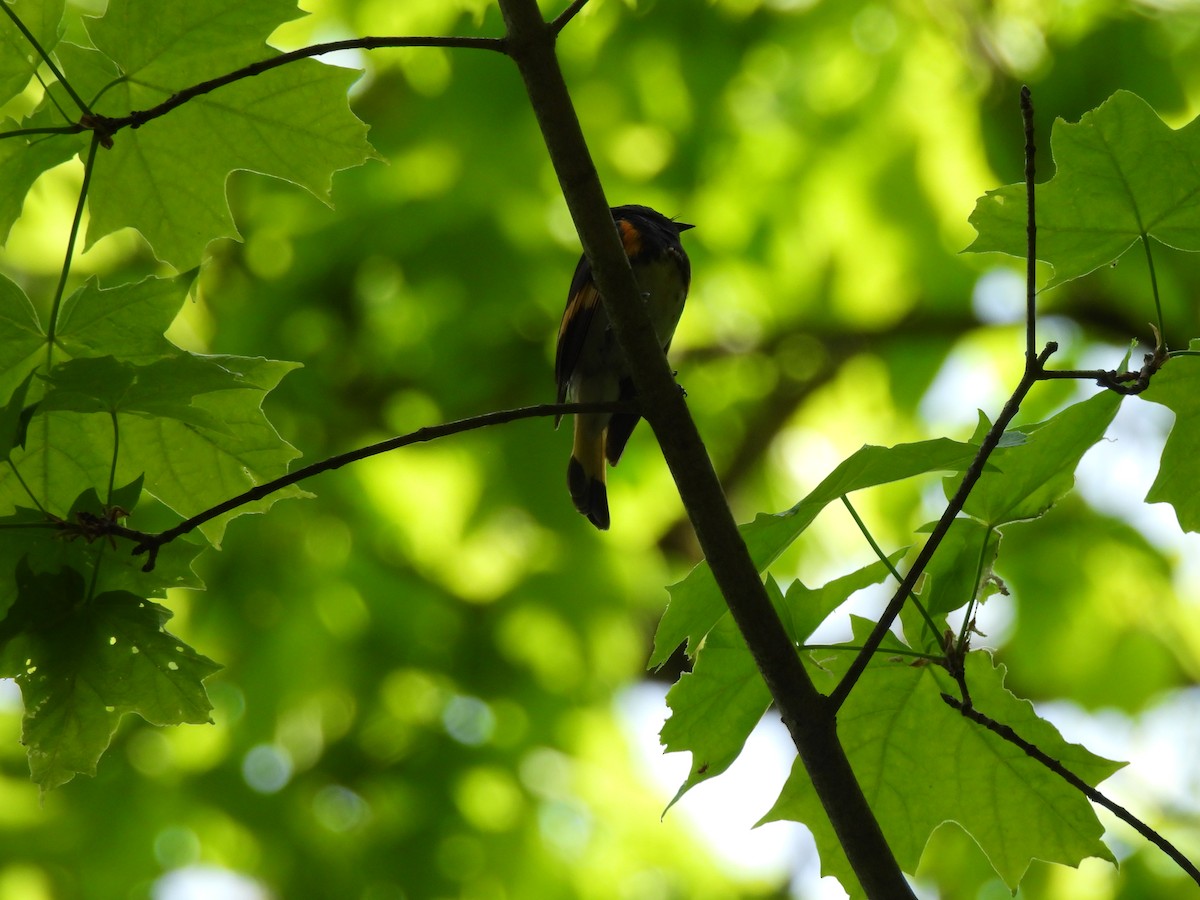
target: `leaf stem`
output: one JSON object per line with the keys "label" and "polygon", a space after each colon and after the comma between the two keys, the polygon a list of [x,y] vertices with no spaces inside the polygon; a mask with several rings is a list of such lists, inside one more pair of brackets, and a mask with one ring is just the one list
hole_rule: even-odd
{"label": "leaf stem", "polygon": [[59,69],[49,54],[32,33],[16,14],[7,2],[0,3],[3,8],[3,12],[10,18],[18,29],[43,60],[59,82],[64,88],[83,114],[88,115],[90,111],[89,107],[75,91]]}
{"label": "leaf stem", "polygon": [[[880,647],[876,647],[872,652],[897,656],[903,656],[926,660],[933,663],[945,664],[945,656],[938,654],[932,654],[907,648]],[[845,650],[860,652],[865,648],[861,646],[844,644],[803,644],[798,646],[799,651],[841,651]]]}
{"label": "leaf stem", "polygon": [[113,431],[113,448],[112,459],[108,481],[106,499],[105,503],[110,507],[113,503],[114,488],[120,447],[120,438],[118,416],[116,410],[110,410],[110,415]]}
{"label": "leaf stem", "polygon": [[46,510],[28,485],[10,455],[6,461],[11,470],[28,497],[32,501],[39,511],[45,514]]}
{"label": "leaf stem", "polygon": [[1151,284],[1152,292],[1156,313],[1158,329],[1158,338],[1160,343],[1165,342],[1165,333],[1164,318],[1162,310],[1156,273],[1150,243],[1149,236],[1143,232],[1141,238],[1146,257]]}
{"label": "leaf stem", "polygon": [[80,193],[69,236],[63,265],[53,300],[48,322],[46,338],[47,345],[46,368],[50,370],[53,360],[53,351],[61,303],[70,271],[94,165],[97,150],[102,140],[100,133],[94,132],[89,146]]}
{"label": "leaf stem", "polygon": [[990,541],[995,529],[993,525],[988,525],[984,537],[979,555],[972,594],[967,604],[963,621],[958,637],[958,648],[967,648],[967,636],[970,630],[975,608],[982,586],[984,567]]}
{"label": "leaf stem", "polygon": [[[875,540],[851,503],[848,495],[844,494],[840,498],[862,534],[869,544],[879,560],[885,565],[895,580],[899,583],[903,582],[903,577]],[[916,594],[910,592],[909,598],[916,606],[934,638],[938,640],[938,630],[936,624]]]}
{"label": "leaf stem", "polygon": [[953,520],[961,510],[974,486],[982,475],[988,459],[997,446],[1006,429],[1018,412],[1025,397],[1036,382],[1040,380],[1041,370],[1049,356],[1057,349],[1057,344],[1051,341],[1036,358],[1032,367],[1027,369],[1016,388],[983,440],[976,455],[934,529],[868,638],[861,653],[853,662],[829,698],[837,709],[841,706],[870,661],[871,655],[884,639],[908,596],[948,532]]}

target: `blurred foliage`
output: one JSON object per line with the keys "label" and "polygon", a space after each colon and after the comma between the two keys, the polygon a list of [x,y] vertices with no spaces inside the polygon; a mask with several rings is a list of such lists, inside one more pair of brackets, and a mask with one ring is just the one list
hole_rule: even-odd
{"label": "blurred foliage", "polygon": [[[723,868],[677,809],[658,821],[670,795],[638,768],[613,698],[641,678],[666,590],[697,558],[668,475],[643,425],[610,483],[614,531],[601,537],[573,512],[563,482],[568,437],[532,420],[380,457],[313,480],[314,501],[290,501],[229,525],[221,552],[197,560],[207,592],[169,591],[173,631],[226,668],[208,680],[216,725],[157,730],[127,716],[96,775],[39,799],[19,743],[19,702],[5,692],[0,760],[0,898],[166,896],[164,873],[211,865],[240,872],[279,898],[781,897],[788,875],[761,879]],[[696,279],[672,356],[739,519],[788,508],[861,444],[971,436],[978,406],[994,416],[1022,367],[1021,288],[1009,261],[957,255],[974,237],[966,219],[978,195],[1021,177],[1020,83],[1032,85],[1045,176],[1052,119],[1076,120],[1120,87],[1137,92],[1174,127],[1200,111],[1200,13],[1190,3],[758,0],[592,1],[558,41],[568,81],[612,203],[643,202],[698,225],[687,237]],[[217,241],[171,337],[190,350],[301,361],[266,401],[268,416],[308,462],[429,423],[552,398],[552,342],[578,246],[513,66],[496,54],[417,49],[341,55],[332,61],[367,70],[350,95],[382,160],[334,177],[332,210],[296,188],[240,172],[228,184],[241,242]],[[1117,465],[1039,521],[1009,529],[997,569],[1012,595],[993,599],[979,621],[1022,696],[1068,698],[1089,711],[1115,706],[1134,726],[1197,679],[1196,549],[1173,524],[1133,514],[1150,481]],[[1153,315],[1144,265],[1133,253],[1118,266],[1044,293],[1044,336],[1062,343],[1059,364],[1115,364]],[[329,0],[273,35],[279,48],[365,34],[501,34],[498,11],[486,0]],[[82,167],[70,162],[36,181],[0,265],[40,305],[53,295]],[[1035,867],[1018,896],[1176,897],[1182,886],[1153,850],[1118,835],[1120,866]],[[817,584],[872,559],[850,517],[831,507],[774,569]],[[945,898],[1009,896],[976,847],[951,825],[925,851],[918,883]],[[903,482],[855,500],[879,540],[891,547],[939,511],[940,491]],[[97,241],[72,270],[111,287],[162,269],[138,237],[127,230]],[[1120,798],[1194,854],[1200,840],[1193,760],[1173,793]],[[1198,334],[1194,258],[1155,258],[1169,344]],[[1038,422],[1076,396],[1067,385],[1039,386],[1021,416]],[[1122,434],[1149,431],[1146,473],[1152,473],[1162,421],[1132,417]]]}

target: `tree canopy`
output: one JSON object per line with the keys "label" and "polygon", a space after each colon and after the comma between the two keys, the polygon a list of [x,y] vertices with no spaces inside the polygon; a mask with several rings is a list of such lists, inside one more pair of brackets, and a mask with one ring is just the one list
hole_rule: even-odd
{"label": "tree canopy", "polygon": [[[216,505],[303,466],[443,422],[554,401],[553,343],[580,243],[516,66],[495,46],[506,25],[492,0],[290,3],[20,0],[1,21],[0,260],[0,613],[0,836],[0,899],[172,895],[177,879],[237,874],[248,897],[810,897],[813,881],[736,870],[693,829],[689,809],[735,760],[772,701],[699,548],[651,429],[641,424],[609,482],[613,529],[601,536],[573,511],[564,480],[570,439],[545,415],[461,432],[360,459],[224,510]],[[773,0],[591,1],[563,20],[556,53],[609,201],[649,205],[686,221],[694,283],[669,357],[771,600],[818,690],[841,697],[838,734],[899,864],[930,897],[1177,897],[1189,882],[1182,868],[1016,743],[952,705],[963,684],[982,711],[1197,857],[1196,767],[1186,726],[1200,669],[1197,615],[1196,265],[1198,14],[1185,5],[1087,2],[931,5]],[[1008,425],[871,664],[841,681],[997,421]],[[824,872],[861,891],[799,762],[790,776],[751,799],[763,821],[798,820],[812,829]],[[1098,377],[1032,377],[1025,316],[1026,194],[1021,85],[1030,87],[1038,183],[1037,345],[1056,343],[1046,367]],[[640,683],[665,700],[664,750],[691,752],[684,782],[665,789],[643,769],[623,699]],[[135,556],[133,545],[199,514],[204,520]],[[1010,424],[1003,407],[1018,384],[1026,391]]]}

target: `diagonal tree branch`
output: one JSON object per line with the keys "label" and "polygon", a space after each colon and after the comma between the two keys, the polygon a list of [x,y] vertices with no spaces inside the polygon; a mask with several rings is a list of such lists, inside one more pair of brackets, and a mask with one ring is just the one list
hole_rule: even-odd
{"label": "diagonal tree branch", "polygon": [[264,60],[257,61],[221,76],[184,88],[156,106],[117,117],[94,115],[85,117],[85,125],[94,129],[107,140],[124,128],[138,128],[188,102],[225,86],[300,60],[343,50],[358,49],[366,50],[387,48],[428,47],[482,49],[500,53],[506,53],[505,40],[496,38],[470,37],[411,36],[387,37],[379,36],[328,42],[305,47]]}
{"label": "diagonal tree branch", "polygon": [[620,401],[607,402],[550,404],[496,411],[418,430],[324,459],[257,486],[197,514],[171,528],[159,533],[147,533],[121,526],[116,520],[91,516],[80,522],[63,522],[57,526],[66,532],[79,535],[89,540],[105,536],[114,536],[136,541],[132,555],[148,554],[142,571],[153,571],[160,548],[219,516],[324,472],[333,470],[354,462],[417,443],[426,442],[475,429],[536,417],[558,416],[581,412],[624,412],[637,411],[638,405]]}
{"label": "diagonal tree branch", "polygon": [[1200,886],[1200,869],[1175,846],[1154,829],[1104,794],[1081,779],[1052,757],[1033,744],[1020,737],[1011,726],[999,722],[979,712],[967,701],[961,701],[943,692],[942,699],[950,706],[972,721],[984,727],[1015,746],[1056,774],[1091,800],[1107,809],[1170,857],[1194,881]]}
{"label": "diagonal tree branch", "polygon": [[869,897],[902,898],[913,896],[852,771],[836,732],[836,719],[826,698],[815,689],[781,624],[734,521],[705,448],[651,328],[554,52],[555,32],[542,18],[535,0],[499,0],[507,28],[508,52],[518,66],[565,198],[580,235],[618,341],[628,358],[643,413],[654,431],[717,582],[774,699],[858,879]]}

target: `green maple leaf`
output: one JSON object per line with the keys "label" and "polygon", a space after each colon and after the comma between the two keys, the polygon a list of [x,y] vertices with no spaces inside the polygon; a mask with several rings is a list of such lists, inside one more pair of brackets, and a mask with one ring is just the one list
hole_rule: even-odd
{"label": "green maple leaf", "polygon": [[[233,170],[248,170],[297,183],[327,202],[333,172],[360,164],[373,155],[364,126],[349,110],[347,91],[360,74],[306,59],[225,86],[191,101],[138,129],[117,134],[112,149],[99,152],[89,202],[88,246],[109,232],[128,226],[141,231],[159,258],[183,270],[196,264],[210,239],[237,236],[225,194],[226,179]],[[165,5],[147,0],[112,0],[104,17],[92,21],[88,30],[97,47],[115,63],[122,79],[101,96],[94,111],[115,117],[155,106],[180,90],[254,62],[279,55],[264,40],[280,23],[299,14],[294,3],[277,0],[211,0]]]}
{"label": "green maple leaf", "polygon": [[[28,483],[42,489],[47,497],[72,499],[87,488],[107,484],[113,451],[113,414],[120,434],[117,477],[127,481],[142,475],[148,492],[186,518],[262,483],[285,474],[298,452],[280,437],[261,409],[262,400],[296,364],[240,357],[197,357],[181,354],[146,367],[161,377],[139,392],[136,368],[110,360],[77,360],[63,368],[112,369],[113,377],[133,379],[96,388],[101,398],[89,397],[72,379],[62,396],[51,390],[29,429],[24,450],[12,455]],[[293,485],[202,525],[203,534],[218,546],[227,522],[236,515],[263,511],[280,499],[307,495]],[[64,446],[73,448],[69,458],[55,449]],[[18,496],[18,485],[8,484],[9,495]],[[61,510],[57,503],[47,502],[48,509]],[[0,471],[0,487],[6,483]]]}
{"label": "green maple leaf", "polygon": [[44,361],[45,337],[33,306],[23,291],[10,280],[0,274],[0,397],[10,398],[20,383],[25,380],[35,367]]}
{"label": "green maple leaf", "polygon": [[[1121,402],[1121,396],[1111,391],[1102,391],[1087,400],[1071,405],[1044,422],[1021,427],[1023,439],[1008,446],[998,447],[989,458],[989,469],[982,474],[963,507],[963,513],[993,527],[1016,521],[1038,518],[1074,487],[1074,471],[1084,453],[1102,439]],[[947,498],[955,494],[961,478],[945,478],[944,487]],[[991,425],[982,415],[973,440],[980,441]]]}
{"label": "green maple leaf", "polygon": [[[12,227],[21,214],[26,198],[36,180],[46,171],[66,161],[77,153],[78,141],[64,140],[59,135],[34,137],[13,137],[0,141],[0,243],[5,242]],[[0,131],[8,131],[17,127],[13,122],[5,121]]]}
{"label": "green maple leaf", "polygon": [[[1131,92],[1120,91],[1072,125],[1058,118],[1052,129],[1051,147],[1056,169],[1055,177],[1037,188],[1037,257],[1054,267],[1053,285],[1079,277],[1119,258],[1136,242],[1151,239],[1180,250],[1200,251],[1200,194],[1195,189],[1195,174],[1200,163],[1200,127],[1195,120],[1179,130],[1171,130],[1145,101]],[[1025,184],[1014,184],[989,192],[979,200],[969,220],[979,234],[967,251],[976,252],[997,251],[1023,258],[1027,253]]]}
{"label": "green maple leaf", "polygon": [[[1191,532],[1200,532],[1200,494],[1196,489],[1200,473],[1200,458],[1195,451],[1200,438],[1200,357],[1187,355],[1171,358],[1154,376],[1147,390],[1140,395],[1143,400],[1165,406],[1175,414],[1175,420],[1161,455],[1159,471],[1145,499],[1148,503],[1166,502],[1173,506],[1181,528]],[[1191,343],[1192,353],[1200,353],[1200,339]]]}
{"label": "green maple leaf", "polygon": [[[40,55],[9,15],[0,15],[0,105],[6,103],[25,88],[42,62]],[[5,1],[12,14],[21,21],[46,52],[53,50],[59,38],[65,4],[64,0],[30,0],[11,2]]]}
{"label": "green maple leaf", "polygon": [[[46,527],[53,522],[44,512],[20,507],[14,513],[0,518],[5,537],[0,543],[0,571],[15,571],[23,565],[36,574],[59,572],[65,568],[80,573],[96,594],[117,591],[129,592],[141,597],[164,598],[169,588],[203,589],[204,585],[192,570],[192,563],[203,547],[185,540],[174,541],[160,548],[154,569],[143,572],[144,557],[131,555],[127,545],[109,554],[98,553],[96,547],[81,539],[67,540],[59,530]],[[65,520],[73,524],[81,513],[105,518],[109,510],[95,489],[89,488],[75,499]],[[112,505],[131,512],[138,506],[144,480],[140,478],[113,491]],[[12,580],[0,578],[0,617],[18,600],[18,585]]]}
{"label": "green maple leaf", "polygon": [[133,712],[155,725],[210,722],[211,705],[201,682],[220,668],[163,629],[172,614],[162,606],[124,591],[111,591],[86,597],[83,576],[70,568],[54,573],[36,573],[24,562],[17,567],[18,599],[0,625],[0,674],[17,679],[25,704],[22,739],[26,746],[33,780],[46,791],[69,781],[77,773],[94,774],[97,761],[107,747],[122,715]]}
{"label": "green maple leaf", "polygon": [[[683,674],[666,696],[671,713],[659,736],[667,752],[688,751],[692,754],[691,772],[667,808],[675,804],[690,788],[725,771],[741,752],[747,738],[771,703],[770,693],[731,616],[726,613],[707,634],[690,673]],[[796,580],[784,596],[773,577],[768,576],[765,586],[790,639],[797,644],[805,641],[823,620],[857,591],[888,578],[890,570],[881,562],[877,562],[812,590]],[[892,563],[904,555],[902,550],[893,556]]]}
{"label": "green maple leaf", "polygon": [[14,391],[6,404],[0,408],[0,457],[7,458],[14,448],[23,446],[28,426],[29,412],[24,403],[33,378],[31,371]]}
{"label": "green maple leaf", "polygon": [[[144,475],[146,490],[186,518],[252,487],[285,474],[297,451],[280,437],[261,409],[262,400],[295,365],[262,359],[186,354],[162,336],[183,302],[191,275],[165,279],[152,278],[104,291],[91,280],[64,301],[55,342],[55,359],[73,355],[44,380],[48,390],[26,432],[24,446],[12,453],[25,485],[9,467],[0,468],[0,502],[9,510],[31,505],[26,484],[48,510],[62,516],[82,492],[107,485],[113,458],[113,415],[117,416],[120,440],[118,478],[127,482]],[[15,386],[35,366],[44,363],[47,338],[28,300],[16,286],[0,277],[0,383]],[[237,514],[263,511],[278,499],[306,495],[295,485],[205,524],[202,531],[214,544],[220,541],[226,523]]]}
{"label": "green maple leaf", "polygon": [[1000,535],[995,529],[970,518],[960,517],[954,520],[925,571],[925,582],[920,593],[921,601],[931,616],[944,615],[967,604],[974,596],[982,581],[988,577],[999,551]]}
{"label": "green maple leaf", "polygon": [[[1101,838],[1103,829],[1086,797],[1017,747],[962,716],[942,700],[941,693],[956,694],[953,681],[940,667],[878,661],[870,665],[838,714],[838,732],[859,782],[902,869],[913,873],[931,833],[945,822],[955,822],[974,838],[1005,883],[1014,891],[1032,860],[1039,859],[1074,866],[1088,856],[1114,860]],[[1054,727],[1037,716],[1032,706],[1004,688],[1004,666],[995,666],[987,652],[974,652],[967,657],[967,678],[976,709],[1011,728],[1094,787],[1122,766],[1065,741]],[[824,874],[834,874],[855,898],[863,895],[802,765],[797,761],[778,800],[762,821],[793,820],[806,824],[816,837]],[[846,652],[825,663],[831,677],[840,677],[854,653]],[[859,619],[854,626],[860,641],[872,625]],[[884,646],[900,646],[893,637]]]}
{"label": "green maple leaf", "polygon": [[[753,522],[739,527],[760,573],[765,570],[802,534],[823,508],[843,495],[865,488],[892,482],[935,471],[961,471],[969,465],[976,451],[975,447],[944,438],[892,447],[864,446],[845,460],[808,495],[789,510],[775,515],[760,514]],[[701,563],[682,581],[669,588],[671,599],[657,629],[649,667],[661,666],[680,644],[686,640],[689,654],[693,654],[700,641],[727,609],[707,563]]]}
{"label": "green maple leaf", "polygon": [[148,277],[139,282],[104,290],[93,277],[64,300],[59,315],[56,336],[56,361],[62,358],[59,349],[71,358],[113,356],[130,363],[143,364],[180,352],[163,334],[176,317],[196,274],[194,270],[169,278]]}
{"label": "green maple leaf", "polygon": [[[171,324],[184,300],[195,273],[191,272],[171,278],[153,278],[107,290],[101,289],[95,279],[90,279],[62,302],[55,339],[54,359],[61,362],[63,358],[113,356],[134,363],[145,363],[180,352],[164,336],[163,331]],[[46,346],[49,338],[32,304],[20,287],[0,274],[0,397],[8,397],[14,388],[36,368],[47,363]]]}

